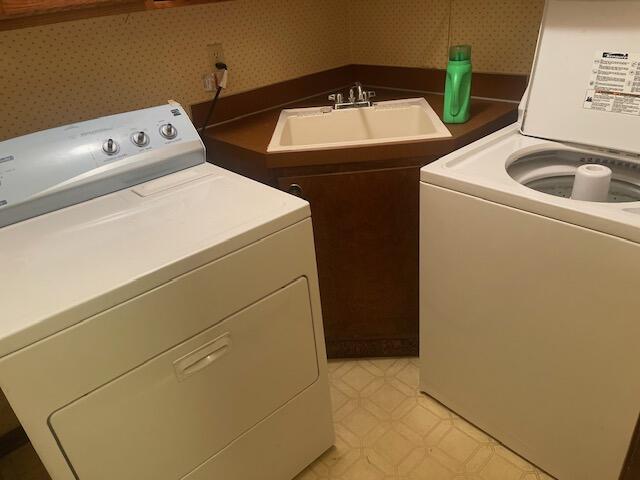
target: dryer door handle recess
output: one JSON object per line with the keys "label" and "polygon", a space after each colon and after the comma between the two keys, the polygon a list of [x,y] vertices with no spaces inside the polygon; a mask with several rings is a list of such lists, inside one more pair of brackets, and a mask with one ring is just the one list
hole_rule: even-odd
{"label": "dryer door handle recess", "polygon": [[179,359],[174,362],[174,367],[178,381],[182,381],[191,375],[194,374],[212,364],[229,352],[232,344],[232,340],[229,332],[211,341]]}

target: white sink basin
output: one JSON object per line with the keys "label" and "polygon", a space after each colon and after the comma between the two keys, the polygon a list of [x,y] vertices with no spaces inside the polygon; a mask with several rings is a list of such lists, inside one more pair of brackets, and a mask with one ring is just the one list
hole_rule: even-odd
{"label": "white sink basin", "polygon": [[335,110],[330,107],[318,107],[294,109],[285,109],[281,113],[267,152],[276,152],[333,149],[345,147],[402,142],[447,137],[452,135],[428,103],[424,98],[408,99],[380,102],[370,107]]}

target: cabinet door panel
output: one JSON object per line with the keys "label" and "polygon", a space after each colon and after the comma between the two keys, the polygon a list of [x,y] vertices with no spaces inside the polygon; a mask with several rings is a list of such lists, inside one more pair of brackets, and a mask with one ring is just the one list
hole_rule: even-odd
{"label": "cabinet door panel", "polygon": [[419,166],[359,172],[348,172],[279,178],[279,186],[284,190],[299,194],[310,202],[312,211],[327,348],[329,356],[400,355],[417,353],[418,317],[418,282]]}

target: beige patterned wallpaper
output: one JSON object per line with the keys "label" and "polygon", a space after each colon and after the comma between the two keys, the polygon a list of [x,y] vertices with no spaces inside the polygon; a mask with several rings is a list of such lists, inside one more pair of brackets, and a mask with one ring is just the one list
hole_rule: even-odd
{"label": "beige patterned wallpaper", "polygon": [[449,25],[449,17],[451,0],[351,0],[349,15],[350,20],[351,54],[353,63],[367,64],[430,67],[442,68],[446,66]]}
{"label": "beige patterned wallpaper", "polygon": [[208,69],[207,43],[222,42],[226,60],[231,69],[228,93],[246,90],[349,63],[348,18],[335,14],[342,9],[342,0],[234,0],[234,1],[98,18],[4,32],[0,32],[0,140],[70,122],[163,103],[173,98],[186,106],[211,97],[203,88],[202,76]]}
{"label": "beige patterned wallpaper", "polygon": [[544,0],[452,0],[451,44],[471,44],[473,48],[472,57],[475,71],[487,72],[529,74],[534,56],[544,4]]}
{"label": "beige patterned wallpaper", "polygon": [[11,31],[0,32],[0,140],[62,124],[162,103],[172,98],[187,106],[210,97],[210,93],[203,90],[201,78],[208,68],[207,43],[222,42],[231,73],[227,95],[350,63],[384,64],[444,68],[448,43],[471,43],[474,48],[474,67],[477,71],[528,73],[534,50],[544,0],[234,0],[227,2],[91,19]]}
{"label": "beige patterned wallpaper", "polygon": [[497,73],[510,73],[529,74],[536,44],[538,31],[545,0],[350,0],[351,61],[357,63],[442,68],[446,67],[448,45],[467,43],[473,46],[472,58],[475,71]]}

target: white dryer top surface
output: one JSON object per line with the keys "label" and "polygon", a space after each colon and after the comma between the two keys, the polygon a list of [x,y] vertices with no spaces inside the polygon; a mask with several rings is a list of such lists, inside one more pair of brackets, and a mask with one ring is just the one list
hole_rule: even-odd
{"label": "white dryer top surface", "polygon": [[0,229],[0,306],[0,357],[8,354],[79,322],[88,317],[138,295],[177,276],[256,241],[311,216],[307,202],[209,164],[203,164],[155,180]]}
{"label": "white dryer top surface", "polygon": [[640,243],[640,202],[612,203],[603,203],[582,201],[559,197],[537,191],[521,184],[507,173],[507,167],[515,160],[525,155],[545,151],[572,151],[612,158],[620,158],[627,162],[637,162],[640,169],[640,159],[597,150],[590,150],[583,147],[525,136],[520,133],[518,124],[514,124],[450,154],[422,168],[420,181],[474,196],[487,200],[623,238]]}

